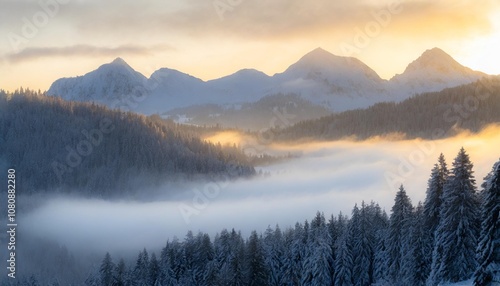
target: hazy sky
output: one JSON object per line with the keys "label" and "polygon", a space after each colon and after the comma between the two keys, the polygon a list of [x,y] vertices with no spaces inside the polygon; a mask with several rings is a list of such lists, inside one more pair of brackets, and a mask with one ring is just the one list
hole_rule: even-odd
{"label": "hazy sky", "polygon": [[271,75],[284,70],[306,53],[319,46],[335,54],[358,57],[386,79],[404,71],[405,66],[427,49],[439,46],[464,65],[492,74],[500,74],[500,59],[497,51],[500,46],[500,3],[496,0],[413,0],[404,1],[384,0],[320,0],[310,1],[288,0],[140,0],[0,0],[0,88],[11,90],[20,86],[47,89],[53,81],[61,77],[81,75],[119,56],[123,58],[134,68],[147,76],[160,67],[174,68],[206,80],[220,77],[244,68],[255,68]]}

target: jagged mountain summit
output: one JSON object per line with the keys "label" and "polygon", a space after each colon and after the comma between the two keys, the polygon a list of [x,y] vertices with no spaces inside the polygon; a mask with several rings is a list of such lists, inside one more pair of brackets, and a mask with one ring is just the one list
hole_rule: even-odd
{"label": "jagged mountain summit", "polygon": [[132,69],[123,59],[119,58],[83,76],[72,78],[64,78],[54,81],[47,94],[75,101],[93,101],[117,108],[116,102],[128,101],[132,98],[138,99],[130,109],[140,113],[150,114],[157,113],[161,114],[177,108],[182,108],[194,105],[214,104],[230,108],[244,103],[255,102],[266,96],[279,93],[289,94],[293,93],[314,104],[323,106],[334,112],[367,107],[381,101],[401,101],[417,93],[436,91],[475,81],[486,75],[461,65],[443,51],[437,48],[425,51],[418,59],[409,64],[405,71],[388,81],[383,79],[372,69],[356,58],[336,56],[318,47],[305,55],[283,72],[270,76],[260,71],[252,69],[243,69],[231,75],[209,81],[205,81],[176,70],[163,68],[153,73],[149,79]]}

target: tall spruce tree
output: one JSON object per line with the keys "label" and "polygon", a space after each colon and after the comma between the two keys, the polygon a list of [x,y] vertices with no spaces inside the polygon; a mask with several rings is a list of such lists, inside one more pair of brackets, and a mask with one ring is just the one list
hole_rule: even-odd
{"label": "tall spruce tree", "polygon": [[252,286],[263,286],[268,285],[268,272],[264,258],[264,253],[262,245],[256,231],[253,230],[247,243],[246,260],[246,277],[247,285]]}
{"label": "tall spruce tree", "polygon": [[456,282],[468,279],[476,268],[477,264],[475,257],[475,252],[479,227],[478,213],[479,207],[479,201],[476,193],[475,180],[473,176],[473,166],[464,148],[461,148],[453,163],[452,171],[444,187],[442,198],[442,205],[440,213],[440,222],[436,230],[431,273],[428,280],[428,285],[437,285],[443,282]]}
{"label": "tall spruce tree", "polygon": [[373,222],[371,220],[372,218],[370,212],[370,207],[363,202],[359,211],[359,216],[356,225],[354,225],[356,232],[354,239],[354,263],[353,278],[354,284],[362,286],[369,285],[373,282],[373,264],[374,256],[373,258],[374,240],[374,233],[372,229]]}
{"label": "tall spruce tree", "polygon": [[[443,154],[440,154],[437,165],[436,163],[431,172],[431,177],[429,178],[425,201],[423,206],[424,224],[426,231],[422,239],[423,253],[432,253],[434,248],[435,236],[435,232],[439,224],[442,201],[442,196],[444,187],[449,175],[449,171]],[[428,277],[430,275],[432,262],[432,255],[426,255],[424,258],[424,264],[421,270],[424,276]]]}
{"label": "tall spruce tree", "polygon": [[477,253],[477,257],[479,265],[474,275],[474,286],[485,286],[500,285],[500,161],[494,165],[492,172],[487,177],[484,185],[483,200],[481,208],[481,229]]}
{"label": "tall spruce tree", "polygon": [[424,286],[428,275],[423,271],[426,267],[424,257],[429,256],[429,252],[424,252],[424,242],[423,238],[427,231],[424,224],[423,207],[420,201],[417,207],[416,207],[409,225],[409,235],[404,238],[403,259],[401,267],[402,276],[400,285],[413,286]]}
{"label": "tall spruce tree", "polygon": [[390,262],[389,265],[389,278],[394,284],[398,284],[400,282],[402,273],[401,270],[401,266],[403,258],[404,243],[406,238],[409,233],[409,224],[412,218],[412,209],[413,209],[410,198],[407,195],[403,186],[401,185],[396,195],[394,204],[390,218],[388,243],[387,248],[388,257]]}
{"label": "tall spruce tree", "polygon": [[336,257],[335,264],[334,281],[334,285],[343,286],[350,286],[354,285],[352,279],[353,262],[352,249],[352,243],[351,239],[352,235],[352,230],[349,225],[345,228],[343,233],[338,240],[336,246]]}
{"label": "tall spruce tree", "polygon": [[106,286],[111,286],[115,282],[113,277],[113,273],[115,266],[112,260],[111,256],[108,251],[105,256],[101,264],[99,272],[100,273],[100,277],[101,285]]}

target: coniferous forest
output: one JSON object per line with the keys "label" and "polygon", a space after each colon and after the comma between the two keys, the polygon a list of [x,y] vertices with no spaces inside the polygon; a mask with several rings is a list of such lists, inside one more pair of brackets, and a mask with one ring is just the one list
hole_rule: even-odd
{"label": "coniferous forest", "polygon": [[500,80],[497,76],[483,79],[476,82],[447,89],[437,92],[419,94],[400,102],[384,102],[376,104],[366,109],[359,109],[336,113],[316,119],[303,121],[286,128],[278,128],[268,131],[276,140],[290,142],[298,140],[335,140],[345,138],[352,138],[361,140],[376,136],[391,135],[395,134],[399,137],[412,138],[438,139],[452,136],[461,131],[478,132],[489,124],[494,124],[500,122]]}
{"label": "coniferous forest", "polygon": [[76,190],[82,195],[114,196],[125,190],[129,190],[145,184],[150,187],[178,178],[194,178],[201,176],[216,178],[234,178],[254,175],[255,171],[248,157],[237,146],[224,146],[203,141],[198,134],[200,130],[163,120],[157,116],[148,117],[130,112],[111,110],[96,104],[65,101],[56,97],[48,97],[44,93],[27,90],[19,90],[11,94],[0,91],[0,168],[4,164],[17,169],[26,179],[18,183],[24,189],[36,192],[58,189],[63,191]]}
{"label": "coniferous forest", "polygon": [[389,215],[375,202],[355,204],[349,217],[342,213],[327,217],[320,211],[310,221],[298,222],[292,227],[281,229],[278,225],[269,228],[263,233],[254,231],[247,237],[237,230],[222,229],[214,238],[205,233],[188,232],[184,239],[170,238],[161,252],[155,253],[143,248],[134,261],[105,254],[100,262],[85,278],[85,285],[315,285],[406,285],[411,286],[426,285],[433,286],[473,279],[474,286],[497,285],[500,281],[500,161],[496,163],[481,185],[477,184],[473,174],[473,164],[463,147],[449,166],[442,153],[431,172],[424,202],[412,203],[403,185],[397,192]]}

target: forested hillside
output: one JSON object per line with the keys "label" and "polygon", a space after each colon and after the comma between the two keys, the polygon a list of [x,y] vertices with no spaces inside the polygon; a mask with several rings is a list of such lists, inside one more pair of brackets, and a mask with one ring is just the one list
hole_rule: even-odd
{"label": "forested hillside", "polygon": [[198,138],[192,128],[186,128],[181,125],[165,122],[158,117],[150,117],[110,110],[104,107],[89,103],[68,102],[56,97],[47,97],[43,93],[26,90],[21,90],[10,94],[0,92],[0,160],[5,168],[15,168],[19,176],[18,187],[27,193],[43,190],[61,189],[77,189],[82,193],[103,195],[116,189],[129,189],[139,186],[152,186],[170,179],[192,177],[199,175],[214,177],[232,177],[253,175],[255,171],[244,154],[235,146],[228,147],[205,142]]}
{"label": "forested hillside", "polygon": [[189,232],[183,240],[174,239],[168,242],[159,255],[142,250],[136,260],[128,263],[106,254],[99,269],[86,278],[89,285],[280,285],[381,285],[434,286],[474,279],[474,285],[480,286],[500,284],[500,258],[497,247],[500,242],[500,222],[498,218],[500,207],[500,162],[496,163],[484,182],[482,192],[478,192],[473,173],[473,166],[466,151],[462,148],[449,169],[442,154],[431,173],[425,201],[413,205],[402,185],[396,194],[393,207],[389,216],[374,202],[354,206],[350,219],[341,213],[328,219],[320,211],[310,222],[296,223],[294,227],[283,230],[269,227],[262,235],[255,231],[246,239],[236,230],[222,230],[212,241],[209,234]]}
{"label": "forested hillside", "polygon": [[362,140],[374,136],[394,134],[403,135],[407,138],[418,138],[434,139],[453,135],[459,130],[468,130],[476,133],[488,124],[500,122],[500,77],[489,77],[475,83],[447,89],[439,92],[427,93],[415,96],[399,103],[380,103],[366,109],[353,110],[331,115],[315,120],[300,122],[288,128],[271,130],[275,139],[284,141],[305,139],[326,140],[333,140],[348,137]]}

